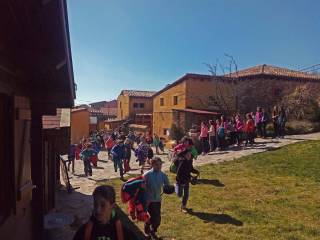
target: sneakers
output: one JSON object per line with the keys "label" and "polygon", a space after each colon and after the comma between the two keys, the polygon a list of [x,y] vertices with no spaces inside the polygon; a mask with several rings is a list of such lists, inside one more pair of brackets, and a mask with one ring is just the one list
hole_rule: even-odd
{"label": "sneakers", "polygon": [[186,213],[188,212],[188,208],[187,210],[186,206],[181,206],[181,212]]}

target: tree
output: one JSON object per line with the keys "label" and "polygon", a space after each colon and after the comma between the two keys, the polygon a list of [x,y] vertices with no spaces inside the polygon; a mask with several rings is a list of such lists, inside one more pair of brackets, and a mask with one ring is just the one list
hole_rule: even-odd
{"label": "tree", "polygon": [[170,138],[177,141],[177,142],[181,140],[181,139],[185,134],[182,128],[176,125],[177,124],[172,124],[170,134]]}

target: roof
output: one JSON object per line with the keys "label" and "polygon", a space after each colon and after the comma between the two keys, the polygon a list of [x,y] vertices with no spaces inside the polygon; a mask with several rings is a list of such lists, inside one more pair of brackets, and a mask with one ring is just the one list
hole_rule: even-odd
{"label": "roof", "polygon": [[192,109],[172,109],[173,111],[188,112],[199,114],[217,115],[220,115],[221,113],[209,111],[204,110]]}
{"label": "roof", "polygon": [[187,73],[174,82],[170,84],[168,84],[162,89],[154,94],[153,97],[154,97],[171,88],[177,85],[190,78],[205,79],[214,80],[212,79],[223,78],[227,78],[223,76],[216,76],[200,74],[188,73]]}
{"label": "roof", "polygon": [[74,108],[76,109],[71,109],[71,112],[86,111],[88,111],[88,109],[86,108]]}
{"label": "roof", "polygon": [[151,97],[157,92],[155,91],[149,91],[133,90],[122,90],[120,94],[125,96],[134,97]]}
{"label": "roof", "polygon": [[312,74],[299,71],[290,70],[290,69],[273,66],[264,64],[260,65],[241,70],[230,74],[226,74],[223,76],[228,77],[245,77],[263,75],[273,76],[282,77],[292,78],[311,79],[320,80],[320,74]]}
{"label": "roof", "polygon": [[142,129],[148,129],[148,126],[146,125],[133,124],[129,124],[129,128]]}
{"label": "roof", "polygon": [[107,123],[111,123],[120,122],[124,122],[127,120],[125,119],[113,119],[111,120],[106,120],[103,122]]}
{"label": "roof", "polygon": [[54,116],[44,116],[42,117],[42,121],[43,129],[59,129],[63,127],[70,127],[70,109],[57,109],[57,114]]}

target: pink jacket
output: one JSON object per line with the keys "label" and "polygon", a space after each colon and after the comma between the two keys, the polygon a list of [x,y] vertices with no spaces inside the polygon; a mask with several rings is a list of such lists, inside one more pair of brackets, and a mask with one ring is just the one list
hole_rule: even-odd
{"label": "pink jacket", "polygon": [[236,131],[239,132],[243,131],[244,125],[242,121],[240,120],[236,120]]}
{"label": "pink jacket", "polygon": [[255,117],[255,121],[256,125],[257,123],[261,123],[262,121],[263,113],[261,112],[256,112]]}
{"label": "pink jacket", "polygon": [[202,126],[201,128],[200,137],[208,137],[208,127],[206,126]]}

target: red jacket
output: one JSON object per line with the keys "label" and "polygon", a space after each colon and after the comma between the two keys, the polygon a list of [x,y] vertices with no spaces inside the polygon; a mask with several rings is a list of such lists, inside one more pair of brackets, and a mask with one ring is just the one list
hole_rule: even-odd
{"label": "red jacket", "polygon": [[253,119],[248,119],[245,126],[245,132],[249,133],[253,133],[255,131],[255,127]]}

